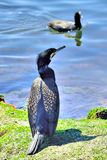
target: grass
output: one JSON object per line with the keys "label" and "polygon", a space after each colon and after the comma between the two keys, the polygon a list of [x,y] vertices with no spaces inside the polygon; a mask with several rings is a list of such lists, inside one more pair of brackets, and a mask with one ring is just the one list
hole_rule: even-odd
{"label": "grass", "polygon": [[95,119],[96,120],[88,119],[75,120],[73,119],[59,120],[57,129],[56,133],[53,137],[49,138],[46,139],[44,145],[43,143],[42,147],[41,151],[36,154],[32,156],[28,156],[26,153],[30,142],[31,142],[31,135],[27,117],[27,112],[26,110],[22,110],[14,109],[11,105],[7,105],[3,103],[0,103],[0,160],[61,160],[107,160],[107,120]]}

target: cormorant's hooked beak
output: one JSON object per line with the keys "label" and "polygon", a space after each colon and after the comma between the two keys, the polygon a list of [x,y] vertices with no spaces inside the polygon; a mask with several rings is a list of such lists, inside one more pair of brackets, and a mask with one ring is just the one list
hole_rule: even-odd
{"label": "cormorant's hooked beak", "polygon": [[61,50],[62,49],[63,49],[67,46],[63,46],[61,47],[57,49],[56,48],[56,52]]}
{"label": "cormorant's hooked beak", "polygon": [[63,47],[58,47],[60,48],[56,49],[56,51],[51,54],[50,58],[53,58],[56,53],[57,52],[65,48],[67,46],[61,46]]}

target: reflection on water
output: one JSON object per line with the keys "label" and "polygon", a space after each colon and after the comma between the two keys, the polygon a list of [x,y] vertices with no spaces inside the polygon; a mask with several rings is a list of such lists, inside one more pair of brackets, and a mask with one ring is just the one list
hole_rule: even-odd
{"label": "reflection on water", "polygon": [[82,37],[82,29],[80,30],[75,31],[71,32],[73,31],[69,32],[65,33],[66,32],[59,32],[51,28],[49,28],[50,32],[53,34],[61,34],[68,38],[71,38],[71,41],[74,39],[76,43],[76,46],[81,46],[82,42],[82,39],[81,41]]}
{"label": "reflection on water", "polygon": [[82,31],[81,30],[76,32],[75,41],[77,46],[81,46],[82,42],[81,40],[82,36]]}
{"label": "reflection on water", "polygon": [[[107,106],[107,47],[107,35],[106,37],[107,29],[107,21],[106,14],[107,16],[107,11],[106,7],[107,3],[105,0],[99,1],[101,0],[78,0],[74,1],[64,0],[59,1],[55,0],[53,1],[45,0],[15,0],[17,1],[9,0],[1,0],[0,3],[0,93],[5,94],[7,102],[13,104],[20,108],[26,105],[30,89],[32,82],[38,75],[36,68],[35,60],[38,53],[50,47],[54,47],[57,48],[66,44],[66,48],[59,53],[54,58],[50,66],[53,68],[56,74],[56,78],[59,89],[60,95],[60,118],[80,118],[86,116],[87,112],[92,108],[96,106],[101,105]],[[82,14],[85,17],[82,21],[83,30],[75,32],[70,32],[62,34],[57,34],[52,32],[48,29],[47,24],[54,19],[58,19],[71,20],[75,12],[81,10]]]}
{"label": "reflection on water", "polygon": [[77,46],[81,46],[82,42],[81,37],[82,39],[82,30],[77,30],[74,36],[70,34],[65,34],[64,33],[65,37],[73,39],[75,39],[76,45]]}

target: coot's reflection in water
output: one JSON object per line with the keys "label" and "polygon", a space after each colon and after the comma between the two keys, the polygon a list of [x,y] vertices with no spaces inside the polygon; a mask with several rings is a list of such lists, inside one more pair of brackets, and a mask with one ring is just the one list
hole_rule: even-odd
{"label": "coot's reflection in water", "polygon": [[53,30],[55,29],[50,29],[50,32],[53,34],[57,34],[61,35],[59,34],[66,36],[64,37],[69,38],[72,40],[70,41],[75,40],[76,44],[75,42],[76,46],[81,46],[82,42],[82,30],[83,29],[79,30],[73,32],[71,31],[64,33],[66,32],[60,32]]}
{"label": "coot's reflection in water", "polygon": [[63,34],[66,36],[64,37],[70,38],[75,40],[76,44],[76,46],[81,46],[82,42],[82,30],[77,30],[75,34],[76,35],[73,35],[70,33]]}

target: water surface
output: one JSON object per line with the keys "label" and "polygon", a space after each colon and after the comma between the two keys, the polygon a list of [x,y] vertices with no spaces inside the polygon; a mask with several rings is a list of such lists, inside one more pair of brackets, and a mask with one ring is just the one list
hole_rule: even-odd
{"label": "water surface", "polygon": [[[63,45],[67,45],[67,48],[57,54],[53,60],[51,66],[54,70],[56,74],[56,78],[59,89],[60,95],[60,118],[81,118],[86,116],[88,111],[92,108],[98,106],[107,106],[107,38],[107,4],[106,0],[71,0],[56,0],[52,1],[46,0],[47,1],[41,0],[1,0],[0,3],[0,93],[5,94],[7,102],[11,103],[17,106],[17,108],[21,108],[25,106],[27,102],[27,100],[32,82],[38,75],[36,68],[35,60],[38,53],[50,47],[59,47]],[[56,34],[49,31],[47,27],[47,23],[54,19],[59,19],[72,20],[75,12],[81,10],[84,19],[82,20],[83,28],[81,42],[81,46],[77,46],[77,41],[71,36],[75,36],[75,33],[63,34]]]}

